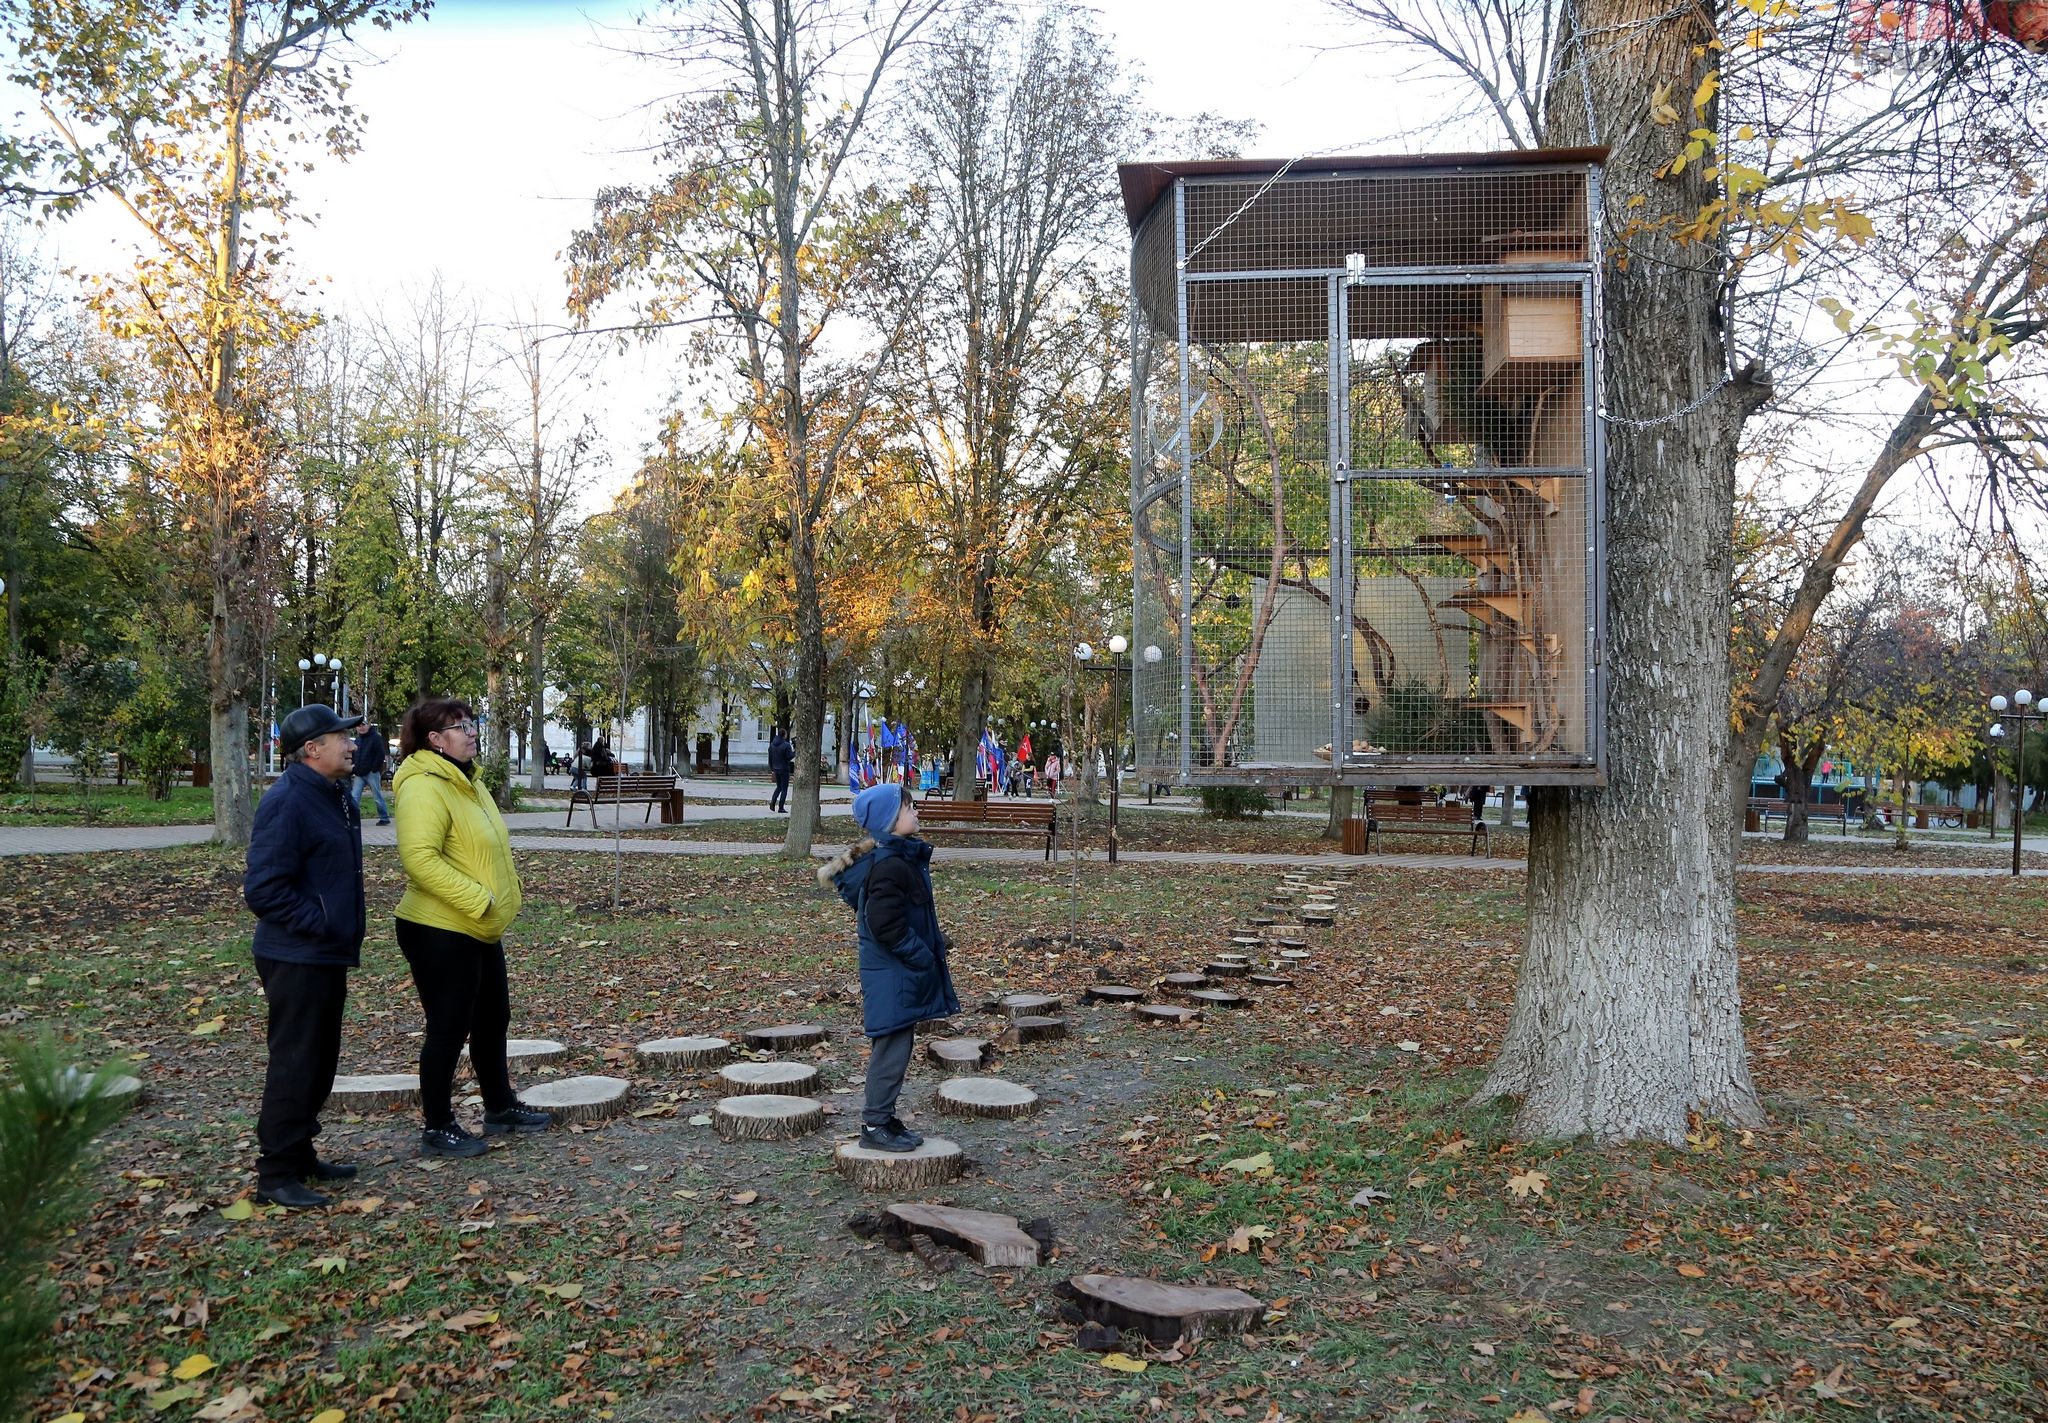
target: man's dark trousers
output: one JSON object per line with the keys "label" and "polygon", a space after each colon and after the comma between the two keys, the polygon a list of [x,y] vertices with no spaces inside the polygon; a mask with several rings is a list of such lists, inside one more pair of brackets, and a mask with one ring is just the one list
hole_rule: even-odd
{"label": "man's dark trousers", "polygon": [[330,1094],[337,1069],[348,971],[343,965],[304,964],[259,957],[255,962],[268,1000],[268,1064],[257,1131],[260,1153],[257,1165],[259,1190],[302,1179],[314,1170],[318,1115]]}

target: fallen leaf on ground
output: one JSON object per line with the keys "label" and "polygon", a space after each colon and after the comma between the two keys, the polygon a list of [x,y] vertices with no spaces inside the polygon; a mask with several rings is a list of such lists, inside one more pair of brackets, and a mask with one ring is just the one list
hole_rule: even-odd
{"label": "fallen leaf on ground", "polygon": [[496,1322],[500,1316],[497,1310],[485,1310],[473,1309],[462,1312],[443,1321],[442,1326],[445,1331],[460,1333],[479,1325]]}
{"label": "fallen leaf on ground", "polygon": [[224,1028],[225,1018],[218,1017],[196,1025],[190,1031],[190,1035],[197,1036],[207,1036],[217,1034]]}
{"label": "fallen leaf on ground", "polygon": [[188,1381],[198,1378],[217,1367],[216,1363],[205,1353],[195,1353],[182,1361],[173,1371],[173,1376],[181,1381]]}
{"label": "fallen leaf on ground", "polygon": [[1510,1176],[1507,1182],[1508,1190],[1518,1199],[1525,1199],[1531,1196],[1543,1196],[1549,1180],[1547,1175],[1539,1171],[1530,1170],[1525,1172]]}
{"label": "fallen leaf on ground", "polygon": [[197,1412],[195,1417],[210,1423],[228,1423],[260,1417],[253,1392],[247,1387],[238,1386],[217,1397]]}
{"label": "fallen leaf on ground", "polygon": [[1268,1176],[1272,1174],[1273,1168],[1271,1152],[1263,1151],[1250,1156],[1231,1160],[1225,1163],[1224,1169],[1253,1175]]}
{"label": "fallen leaf on ground", "polygon": [[1102,1366],[1121,1372],[1134,1373],[1143,1373],[1148,1366],[1146,1361],[1140,1360],[1120,1352],[1113,1352],[1101,1356],[1099,1361]]}
{"label": "fallen leaf on ground", "polygon": [[233,1221],[241,1221],[251,1219],[254,1213],[254,1204],[249,1198],[243,1197],[231,1203],[220,1211],[220,1215],[225,1219]]}
{"label": "fallen leaf on ground", "polygon": [[1684,1277],[1695,1279],[1704,1278],[1708,1272],[1702,1267],[1689,1261],[1677,1265],[1677,1273]]}
{"label": "fallen leaf on ground", "polygon": [[1392,1199],[1391,1194],[1373,1187],[1364,1187],[1352,1199],[1351,1203],[1355,1206],[1367,1206],[1376,1201],[1384,1201]]}
{"label": "fallen leaf on ground", "polygon": [[750,1189],[732,1194],[729,1198],[732,1203],[742,1205],[752,1204],[759,1199],[759,1192]]}
{"label": "fallen leaf on ground", "polygon": [[309,1418],[308,1423],[345,1423],[347,1415],[344,1410],[337,1408],[329,1408]]}

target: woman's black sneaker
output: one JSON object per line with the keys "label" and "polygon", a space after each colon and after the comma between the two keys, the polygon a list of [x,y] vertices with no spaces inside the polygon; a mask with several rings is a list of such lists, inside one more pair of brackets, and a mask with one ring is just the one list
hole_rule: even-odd
{"label": "woman's black sneaker", "polygon": [[900,1121],[893,1118],[886,1125],[879,1127],[864,1125],[860,1135],[860,1145],[868,1149],[892,1153],[908,1153],[916,1150],[923,1143],[923,1138],[903,1125]]}
{"label": "woman's black sneaker", "polygon": [[489,1149],[485,1141],[469,1133],[455,1122],[443,1127],[429,1127],[422,1130],[421,1155],[428,1157],[472,1158],[486,1153]]}
{"label": "woman's black sneaker", "polygon": [[484,1115],[484,1135],[489,1136],[507,1133],[545,1131],[553,1124],[553,1117],[549,1112],[529,1107],[516,1101],[511,1107],[497,1111],[486,1111]]}

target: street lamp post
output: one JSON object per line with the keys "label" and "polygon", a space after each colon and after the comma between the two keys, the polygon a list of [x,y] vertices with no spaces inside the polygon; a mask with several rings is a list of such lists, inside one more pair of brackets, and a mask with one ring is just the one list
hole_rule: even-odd
{"label": "street lamp post", "polygon": [[315,652],[310,659],[302,657],[297,660],[297,667],[300,673],[300,690],[299,705],[306,705],[308,676],[318,671],[333,677],[338,703],[337,711],[343,716],[347,715],[346,687],[341,677],[342,659],[322,652]]}
{"label": "street lamp post", "polygon": [[2048,721],[2048,713],[2030,709],[2036,701],[2029,689],[2020,688],[2009,699],[2003,695],[1994,695],[1989,702],[1990,709],[2002,719],[1991,726],[1988,734],[1994,742],[2001,742],[2005,735],[2003,720],[2010,720],[2014,727],[2014,788],[2012,874],[2019,877],[2021,870],[2022,837],[2025,803],[2024,737],[2028,722]]}
{"label": "street lamp post", "polygon": [[[1108,665],[1100,669],[1110,680],[1111,693],[1110,806],[1108,837],[1108,862],[1114,864],[1118,859],[1121,753],[1120,695],[1122,678],[1129,664],[1123,659],[1131,644],[1122,634],[1110,637],[1107,647],[1111,655]],[[1095,650],[1084,641],[1076,647],[1074,655],[1089,671]]]}

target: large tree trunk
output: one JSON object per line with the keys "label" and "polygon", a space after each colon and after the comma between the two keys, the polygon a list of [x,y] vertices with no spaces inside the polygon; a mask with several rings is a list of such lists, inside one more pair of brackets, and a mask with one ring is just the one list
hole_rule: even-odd
{"label": "large tree trunk", "polygon": [[1714,194],[1695,163],[1674,179],[1657,177],[1686,132],[1650,121],[1649,100],[1660,84],[1688,96],[1714,61],[1712,24],[1695,11],[1671,18],[1658,0],[1582,0],[1570,22],[1600,39],[1561,51],[1579,58],[1549,95],[1549,141],[1560,144],[1613,143],[1603,188],[1609,238],[1634,219],[1623,262],[1607,256],[1604,346],[1609,544],[1606,714],[1609,785],[1599,789],[1540,788],[1531,793],[1526,946],[1508,1032],[1481,1096],[1519,1096],[1518,1135],[1683,1142],[1692,1110],[1746,1125],[1762,1122],[1742,1034],[1734,934],[1733,843],[1724,823],[1735,448],[1742,417],[1762,394],[1752,379],[1725,384],[1717,311],[1724,256],[1712,243],[1677,244],[1664,234],[1691,220]]}
{"label": "large tree trunk", "polygon": [[537,614],[532,621],[528,654],[528,701],[529,728],[527,740],[533,756],[529,773],[529,789],[536,793],[544,791],[547,760],[544,657],[545,653],[545,626]]}
{"label": "large tree trunk", "polygon": [[820,767],[828,662],[816,569],[808,529],[800,529],[792,548],[798,634],[796,681],[793,703],[793,736],[795,759],[788,809],[789,820],[783,854],[808,857],[820,825]]}
{"label": "large tree trunk", "polygon": [[962,675],[960,713],[953,753],[954,768],[953,793],[956,801],[970,801],[975,797],[972,772],[991,703],[993,683],[992,671],[977,654]]}
{"label": "large tree trunk", "polygon": [[[248,705],[243,687],[243,652],[239,619],[232,605],[232,592],[217,572],[207,650],[209,681],[209,754],[211,765],[216,843],[243,846],[250,840],[254,814],[249,743]],[[216,535],[232,544],[236,542],[231,528]]]}
{"label": "large tree trunk", "polygon": [[1810,840],[1809,809],[1812,799],[1812,774],[1818,755],[1807,757],[1790,739],[1780,736],[1780,752],[1787,809],[1782,843],[1805,844]]}
{"label": "large tree trunk", "polygon": [[1330,794],[1329,813],[1322,839],[1341,842],[1343,822],[1350,817],[1354,803],[1354,788],[1349,786],[1332,786]]}

